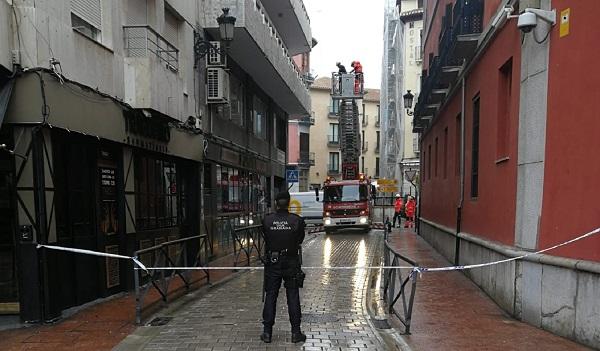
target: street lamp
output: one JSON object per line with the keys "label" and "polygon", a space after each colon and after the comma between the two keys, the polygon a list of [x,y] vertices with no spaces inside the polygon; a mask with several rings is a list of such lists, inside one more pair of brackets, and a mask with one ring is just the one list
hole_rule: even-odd
{"label": "street lamp", "polygon": [[417,172],[418,171],[410,169],[412,170],[407,170],[405,171],[406,179],[411,183],[413,183],[416,177]]}
{"label": "street lamp", "polygon": [[411,90],[408,90],[406,94],[403,95],[404,105],[406,109],[406,112],[408,116],[413,116],[414,114],[410,109],[412,108],[414,96],[411,92]]}
{"label": "street lamp", "polygon": [[222,8],[223,13],[216,19],[219,26],[220,41],[224,44],[226,50],[223,50],[211,43],[211,41],[204,38],[199,31],[194,31],[194,47],[196,67],[200,59],[204,58],[208,54],[214,52],[226,54],[226,51],[230,46],[234,38],[234,34],[236,19],[234,16],[229,15],[230,8]]}

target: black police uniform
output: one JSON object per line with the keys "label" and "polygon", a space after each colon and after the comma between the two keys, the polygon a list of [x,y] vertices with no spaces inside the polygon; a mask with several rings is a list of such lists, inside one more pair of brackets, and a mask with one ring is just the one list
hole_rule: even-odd
{"label": "black police uniform", "polygon": [[266,216],[263,222],[263,226],[265,237],[266,254],[265,259],[264,286],[266,294],[263,315],[264,332],[270,335],[275,321],[277,299],[282,280],[286,289],[288,311],[293,335],[301,332],[301,312],[299,290],[302,286],[304,277],[300,268],[301,264],[299,254],[300,246],[304,239],[305,233],[305,222],[301,217],[290,213],[286,210],[278,210],[277,212]]}

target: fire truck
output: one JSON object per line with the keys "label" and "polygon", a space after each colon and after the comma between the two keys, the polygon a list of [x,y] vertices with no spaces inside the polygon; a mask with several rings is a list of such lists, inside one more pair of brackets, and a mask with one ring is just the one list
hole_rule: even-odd
{"label": "fire truck", "polygon": [[323,222],[326,233],[330,233],[338,229],[359,228],[368,231],[372,225],[373,205],[372,200],[375,190],[367,176],[358,172],[361,149],[358,101],[363,99],[364,93],[363,74],[345,73],[332,73],[331,96],[335,103],[339,103],[339,110],[340,147],[342,163],[340,180],[329,177],[323,185]]}

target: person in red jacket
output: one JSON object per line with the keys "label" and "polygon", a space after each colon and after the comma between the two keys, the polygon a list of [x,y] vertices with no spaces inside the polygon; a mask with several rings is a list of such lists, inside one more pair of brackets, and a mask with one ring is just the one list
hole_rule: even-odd
{"label": "person in red jacket", "polygon": [[361,89],[360,88],[361,84],[363,81],[363,68],[360,62],[358,61],[353,61],[351,64],[352,69],[351,73],[355,73],[355,84],[354,88],[355,94],[359,94]]}
{"label": "person in red jacket", "polygon": [[405,208],[405,212],[407,219],[405,223],[405,228],[412,227],[410,228],[414,227],[414,219],[416,208],[416,202],[414,198],[411,195],[407,201]]}
{"label": "person in red jacket", "polygon": [[402,216],[401,218],[401,216],[403,209],[403,202],[402,198],[400,194],[396,194],[396,198],[394,204],[394,206],[393,227],[396,227],[396,219],[398,219],[398,225],[400,228]]}

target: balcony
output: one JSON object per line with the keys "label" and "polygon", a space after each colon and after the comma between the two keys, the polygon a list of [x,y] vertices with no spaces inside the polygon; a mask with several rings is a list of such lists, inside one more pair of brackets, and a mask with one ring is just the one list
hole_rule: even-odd
{"label": "balcony", "polygon": [[281,36],[291,55],[307,52],[311,51],[312,45],[312,36],[309,17],[302,0],[261,0],[264,7],[270,18],[272,18],[275,27],[279,29]]}
{"label": "balcony", "polygon": [[364,152],[368,151],[368,143],[367,141],[363,141],[362,146],[362,152]]}
{"label": "balcony", "polygon": [[[179,50],[151,27],[147,25],[123,26],[124,50],[124,64],[125,88],[124,101],[135,108],[151,109],[174,118],[183,119],[183,91],[184,84],[183,80],[179,75]],[[166,99],[165,96],[171,96],[171,99]]]}
{"label": "balcony", "polygon": [[362,127],[364,127],[368,126],[368,124],[369,116],[367,115],[362,115],[361,121]]}
{"label": "balcony", "polygon": [[[230,9],[230,14],[237,18],[234,39],[229,50],[229,55],[274,101],[289,114],[309,114],[311,110],[309,92],[303,74],[294,63],[291,57],[291,53],[279,32],[281,28],[270,18],[261,2],[257,0],[230,0],[225,3]],[[224,2],[220,0],[207,0],[202,2],[203,26],[212,38],[219,38],[218,24],[215,20],[221,13]]]}
{"label": "balcony", "polygon": [[337,135],[328,135],[328,146],[339,146],[339,135],[335,134]]}
{"label": "balcony", "polygon": [[330,175],[339,175],[340,173],[340,171],[339,164],[330,164],[332,163],[328,164],[327,174]]}
{"label": "balcony", "polygon": [[308,168],[315,165],[315,152],[301,151],[300,153],[300,157],[297,162],[299,167],[302,168]]}
{"label": "balcony", "polygon": [[484,4],[484,0],[457,0],[451,12],[447,12],[443,19],[442,31],[440,31],[438,56],[431,60],[428,72],[428,76],[423,79],[421,90],[415,109],[415,117],[413,125],[413,132],[421,132],[428,127],[429,123],[434,117],[444,102],[452,86],[456,84],[465,64],[473,57],[477,48],[477,44],[483,28],[482,24]]}
{"label": "balcony", "polygon": [[375,123],[375,127],[380,127],[380,116],[377,116]]}
{"label": "balcony", "polygon": [[330,105],[328,108],[328,117],[334,119],[340,118],[339,117],[339,105]]}

